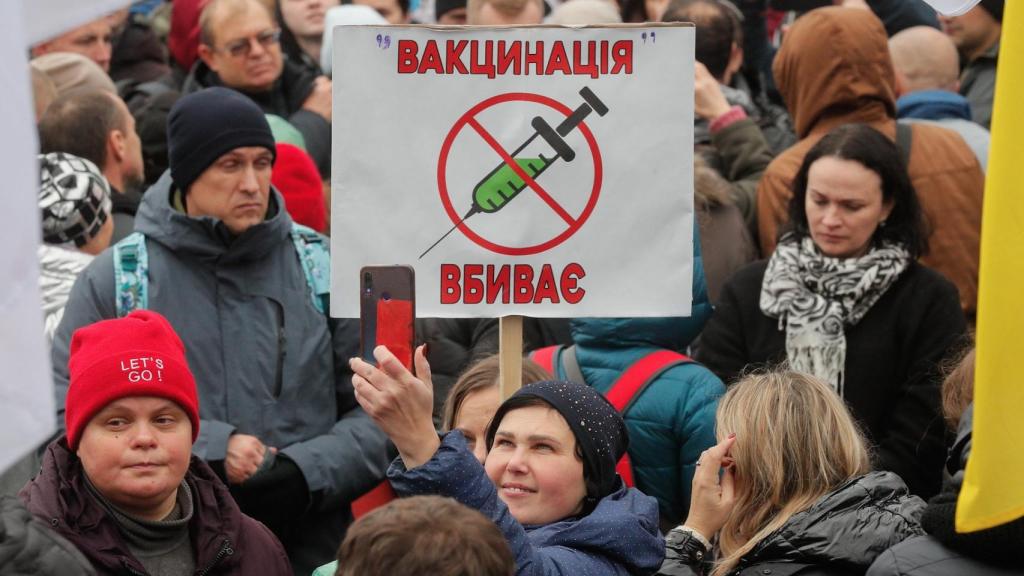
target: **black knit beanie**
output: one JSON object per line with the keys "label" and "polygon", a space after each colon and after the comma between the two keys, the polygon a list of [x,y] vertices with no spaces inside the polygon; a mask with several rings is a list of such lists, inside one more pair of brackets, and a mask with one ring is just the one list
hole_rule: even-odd
{"label": "black knit beanie", "polygon": [[984,9],[997,21],[1001,23],[1003,19],[1003,16],[1005,0],[980,0],[979,5]]}
{"label": "black knit beanie", "polygon": [[257,146],[267,148],[276,157],[275,141],[263,111],[249,98],[236,91],[220,87],[213,87],[190,94],[177,101],[169,113],[167,132],[169,165],[173,182],[184,194],[194,181],[223,154],[240,147]]}
{"label": "black knit beanie", "polygon": [[628,445],[628,434],[622,417],[604,396],[588,386],[566,381],[544,381],[525,386],[500,405],[489,425],[486,436],[487,445],[489,449],[493,444],[497,429],[506,413],[523,406],[524,400],[539,399],[552,407],[565,419],[574,435],[582,456],[588,499],[583,514],[589,513],[597,501],[617,490],[621,484],[616,472],[616,464],[626,452]]}

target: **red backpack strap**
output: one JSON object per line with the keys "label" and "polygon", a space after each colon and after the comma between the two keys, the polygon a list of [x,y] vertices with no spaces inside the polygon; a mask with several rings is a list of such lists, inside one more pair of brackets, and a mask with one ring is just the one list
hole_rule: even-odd
{"label": "red backpack strap", "polygon": [[530,353],[529,358],[553,375],[556,375],[555,359],[562,346],[558,345],[554,345],[535,350]]}
{"label": "red backpack strap", "polygon": [[370,491],[355,499],[351,504],[351,511],[354,518],[357,519],[377,508],[387,504],[397,498],[389,482],[384,480]]}
{"label": "red backpack strap", "polygon": [[[693,362],[689,357],[676,352],[665,350],[660,350],[649,354],[632,364],[614,383],[605,395],[612,405],[624,415],[645,388],[665,371],[676,365]],[[635,487],[635,479],[631,461],[627,452],[616,465],[617,472],[627,487]]]}
{"label": "red backpack strap", "polygon": [[635,487],[635,479],[633,473],[633,469],[629,455],[625,453],[616,465],[616,472],[622,479],[625,486],[630,488]]}
{"label": "red backpack strap", "polygon": [[690,363],[694,361],[687,356],[677,352],[666,350],[658,350],[647,355],[632,364],[626,371],[622,373],[605,395],[615,408],[624,414],[643,390],[664,371],[678,364]]}

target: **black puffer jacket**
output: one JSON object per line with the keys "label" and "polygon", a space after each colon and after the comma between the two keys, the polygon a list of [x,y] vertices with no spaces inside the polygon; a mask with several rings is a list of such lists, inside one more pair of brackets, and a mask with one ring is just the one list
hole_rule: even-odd
{"label": "black puffer jacket", "polygon": [[[740,564],[732,574],[740,576],[835,576],[862,575],[877,557],[890,547],[908,538],[924,534],[919,521],[925,505],[920,498],[910,495],[902,479],[890,472],[872,472],[848,482],[820,499],[809,509],[793,515],[781,528],[767,537],[742,559]],[[678,562],[671,566],[668,560],[660,572],[659,576],[692,576],[699,573]],[[670,539],[667,557],[673,558],[672,543]]]}
{"label": "black puffer jacket", "polygon": [[930,500],[922,518],[922,523],[927,535],[909,539],[882,554],[868,572],[868,576],[1004,576],[1024,574],[1024,518],[985,530],[959,535],[954,527],[957,502],[971,445],[973,409],[969,408],[961,418],[957,439],[950,453],[947,468],[951,475],[945,483],[942,492]]}
{"label": "black puffer jacket", "polygon": [[0,497],[0,576],[27,576],[31,575],[62,576],[94,576],[96,572],[81,553],[67,540],[50,530],[49,526],[34,518],[18,499],[12,496]]}

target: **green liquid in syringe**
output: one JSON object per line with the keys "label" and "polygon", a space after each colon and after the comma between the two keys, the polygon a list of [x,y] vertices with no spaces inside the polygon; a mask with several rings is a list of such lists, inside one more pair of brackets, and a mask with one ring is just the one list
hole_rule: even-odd
{"label": "green liquid in syringe", "polygon": [[[524,180],[507,164],[502,164],[477,185],[473,193],[474,205],[484,212],[492,213],[497,211],[526,187]],[[531,177],[535,177],[545,170],[551,163],[542,158],[515,158],[516,163]]]}

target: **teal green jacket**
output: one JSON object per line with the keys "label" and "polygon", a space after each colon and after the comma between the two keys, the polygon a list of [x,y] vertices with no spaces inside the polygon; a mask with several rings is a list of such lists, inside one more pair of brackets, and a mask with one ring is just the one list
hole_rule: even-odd
{"label": "teal green jacket", "polygon": [[[625,415],[630,441],[628,452],[632,461],[637,488],[658,499],[662,528],[680,524],[685,518],[690,502],[691,483],[696,463],[702,452],[715,444],[714,422],[718,399],[725,392],[721,380],[700,364],[691,363],[673,367],[659,376],[642,393]],[[692,313],[688,318],[598,318],[573,319],[571,327],[581,371],[586,383],[605,394],[622,372],[642,357],[661,348],[685,353],[713,312],[707,296],[699,240],[695,235]],[[567,378],[563,363],[556,358],[556,378]]]}

